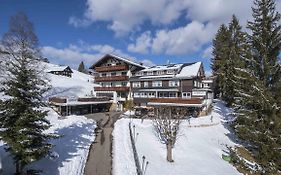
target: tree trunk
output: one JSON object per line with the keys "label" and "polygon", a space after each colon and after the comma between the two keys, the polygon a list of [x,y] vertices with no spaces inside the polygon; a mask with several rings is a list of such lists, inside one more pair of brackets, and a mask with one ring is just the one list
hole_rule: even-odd
{"label": "tree trunk", "polygon": [[15,172],[16,175],[19,174],[19,162],[17,160],[16,165],[16,174]]}
{"label": "tree trunk", "polygon": [[167,145],[167,161],[170,162],[174,162],[174,160],[172,158],[172,145],[173,144],[169,143]]}

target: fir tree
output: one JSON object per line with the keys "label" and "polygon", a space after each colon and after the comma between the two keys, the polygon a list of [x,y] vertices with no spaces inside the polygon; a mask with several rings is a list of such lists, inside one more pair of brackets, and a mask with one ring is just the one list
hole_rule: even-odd
{"label": "fir tree", "polygon": [[82,60],[78,67],[78,71],[84,73],[86,73],[87,72],[85,68],[84,63]]}
{"label": "fir tree", "polygon": [[224,96],[223,91],[224,93],[223,89],[226,73],[227,69],[225,69],[227,55],[229,55],[228,43],[229,39],[229,31],[227,27],[223,24],[222,24],[217,32],[214,40],[213,41],[213,57],[211,60],[211,66],[213,73],[214,76],[216,76],[215,82],[215,86],[216,85],[214,90],[215,96]]}
{"label": "fir tree", "polygon": [[42,100],[42,94],[48,90],[47,82],[43,78],[39,63],[38,40],[33,30],[33,25],[28,19],[26,15],[21,12],[10,18],[9,31],[3,36],[2,43],[6,54],[3,54],[5,65],[6,77],[3,79],[1,92],[5,94],[8,98],[2,101],[0,105],[0,138],[5,142],[7,150],[10,152],[13,157],[16,168],[16,174],[24,174],[24,168],[29,164],[44,157],[53,146],[47,141],[54,136],[43,132],[50,127],[50,123],[45,118],[47,114],[47,111],[42,111],[42,106],[44,106],[44,102]]}
{"label": "fir tree", "polygon": [[262,167],[262,174],[278,174],[281,170],[281,150],[281,108],[280,97],[281,87],[280,83],[281,79],[280,58],[279,57],[281,45],[281,37],[280,14],[275,9],[275,0],[255,0],[253,9],[253,21],[248,22],[248,28],[253,32],[249,36],[249,42],[251,50],[250,56],[246,54],[245,55],[242,60],[242,64],[235,69],[240,72],[236,80],[238,96],[236,97],[235,104],[238,116],[234,128],[240,138],[248,142],[249,149],[253,154],[258,162]]}
{"label": "fir tree", "polygon": [[223,100],[226,101],[228,106],[232,106],[234,102],[234,99],[236,95],[235,88],[236,90],[235,83],[235,77],[237,74],[237,70],[236,72],[235,67],[240,67],[242,61],[241,60],[248,52],[247,48],[246,34],[243,32],[238,20],[234,14],[232,17],[231,23],[230,21],[228,29],[229,31],[230,37],[228,41],[228,54],[230,55],[226,55],[225,68],[225,79],[223,83],[223,89],[224,93]]}

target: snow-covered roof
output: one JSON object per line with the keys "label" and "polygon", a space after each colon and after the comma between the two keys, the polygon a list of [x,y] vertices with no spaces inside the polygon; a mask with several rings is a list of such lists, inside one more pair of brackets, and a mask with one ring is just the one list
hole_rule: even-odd
{"label": "snow-covered roof", "polygon": [[97,65],[99,63],[105,58],[108,57],[112,57],[120,60],[132,65],[134,65],[138,67],[144,68],[148,68],[146,66],[139,64],[141,63],[137,63],[133,61],[131,60],[133,59],[128,59],[123,57],[112,54],[107,54],[105,55],[101,58],[94,64],[90,67],[90,69]]}
{"label": "snow-covered roof", "polygon": [[193,77],[197,76],[199,71],[200,71],[200,67],[202,66],[202,62],[195,62],[195,63],[185,66],[181,69],[180,73],[176,75],[177,78],[192,77]]}
{"label": "snow-covered roof", "polygon": [[72,71],[70,67],[68,66],[62,66],[49,63],[43,63],[45,62],[42,63],[44,67],[46,72],[59,71],[63,71],[68,68]]}
{"label": "snow-covered roof", "polygon": [[174,79],[190,78],[195,77],[199,75],[200,69],[202,66],[202,62],[197,62],[193,63],[189,63],[175,64],[171,64],[154,66],[138,71],[141,72],[143,74],[143,72],[152,72],[157,71],[159,72],[171,70],[175,70],[175,72],[173,73],[168,73],[166,72],[160,73],[160,76],[158,73],[152,75],[147,73],[147,75],[143,75],[139,76],[138,79],[155,79],[155,78],[159,79],[176,78]]}
{"label": "snow-covered roof", "polygon": [[169,64],[165,65],[158,65],[154,66],[141,70],[141,72],[153,71],[166,70],[172,70],[181,68],[184,64]]}

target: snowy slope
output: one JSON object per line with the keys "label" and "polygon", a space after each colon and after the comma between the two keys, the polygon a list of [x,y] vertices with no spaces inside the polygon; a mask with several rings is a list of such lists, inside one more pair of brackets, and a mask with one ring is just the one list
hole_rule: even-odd
{"label": "snowy slope", "polygon": [[[188,174],[197,175],[210,175],[227,174],[236,175],[240,174],[232,165],[222,159],[221,157],[226,144],[230,146],[234,145],[231,139],[226,135],[230,134],[228,129],[226,129],[221,121],[226,121],[228,110],[220,101],[215,105],[215,109],[210,116],[202,118],[196,118],[191,120],[189,125],[188,121],[182,122],[178,139],[173,150],[173,158],[175,162],[169,164],[166,160],[166,149],[165,145],[160,143],[155,133],[151,120],[144,120],[143,124],[140,120],[134,118],[133,123],[136,127],[136,132],[140,134],[137,136],[136,146],[138,151],[139,159],[144,155],[149,162],[146,173],[148,175],[153,175],[157,174],[166,175],[176,174],[177,175],[184,175]],[[113,162],[113,170],[114,175],[125,175],[134,174],[135,170],[134,161],[132,156],[127,155],[133,153],[129,150],[128,143],[130,143],[128,134],[124,134],[124,131],[128,126],[130,119],[121,119],[116,123],[116,127],[114,130],[114,140],[119,141],[115,143]],[[211,122],[211,115],[213,116],[213,122]]]}
{"label": "snowy slope", "polygon": [[[55,96],[73,96],[77,97],[78,96],[82,96],[91,95],[92,92],[93,94],[94,86],[98,86],[97,85],[93,83],[93,76],[82,73],[78,71],[72,69],[73,72],[72,77],[69,77],[51,74],[50,73],[46,73],[47,77],[50,81],[51,86],[52,84],[52,88],[47,94],[46,92],[46,97]],[[43,63],[43,64],[44,65],[46,72],[53,69],[51,68],[55,68],[59,65],[56,65],[48,63]]]}

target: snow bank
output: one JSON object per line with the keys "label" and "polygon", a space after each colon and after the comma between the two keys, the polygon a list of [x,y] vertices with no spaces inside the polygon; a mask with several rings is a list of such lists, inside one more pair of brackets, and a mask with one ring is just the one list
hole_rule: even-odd
{"label": "snow bank", "polygon": [[128,123],[129,119],[121,119],[116,122],[115,125],[112,135],[113,135],[113,151],[112,149],[113,155],[113,175],[136,175],[136,170],[135,165],[132,148],[131,143],[129,137],[130,137],[129,132]]}
{"label": "snow bank", "polygon": [[[193,175],[210,175],[227,174],[236,175],[240,174],[233,166],[221,158],[223,152],[226,148],[225,145],[233,146],[234,143],[229,136],[231,134],[221,121],[225,121],[227,117],[226,115],[229,111],[221,102],[217,102],[211,115],[203,118],[191,118],[190,125],[188,120],[181,122],[180,131],[178,139],[173,150],[173,158],[175,162],[169,164],[166,160],[166,146],[159,141],[155,133],[153,125],[151,120],[144,120],[143,123],[138,119],[132,119],[133,123],[136,127],[136,132],[139,133],[136,143],[140,161],[142,156],[145,156],[149,162],[146,173],[152,175],[156,174],[167,175],[173,174],[180,175],[192,174]],[[114,175],[125,174],[130,174],[129,172],[135,171],[135,168],[133,156],[129,143],[129,132],[127,128],[131,119],[122,119],[117,122],[114,131],[114,140],[118,140],[115,144],[113,164],[114,169],[113,173]],[[211,126],[204,126],[212,123],[217,123],[217,125]],[[189,127],[191,126],[203,126],[201,127]],[[213,116],[213,122],[211,120],[211,116]]]}
{"label": "snow bank", "polygon": [[[55,146],[52,150],[54,158],[49,156],[38,161],[29,166],[28,168],[31,168],[43,170],[42,174],[47,175],[78,175],[82,174],[88,154],[90,145],[94,140],[94,130],[96,126],[95,122],[82,116],[69,116],[63,119],[59,119],[57,114],[51,110],[47,118],[50,122],[52,126],[47,132],[56,133],[63,136],[62,138],[52,140],[51,143],[55,145]],[[12,159],[9,155],[4,149],[3,142],[0,142],[0,153],[1,159],[6,161],[2,161],[3,171],[3,175],[11,175],[14,171],[14,167]]]}

